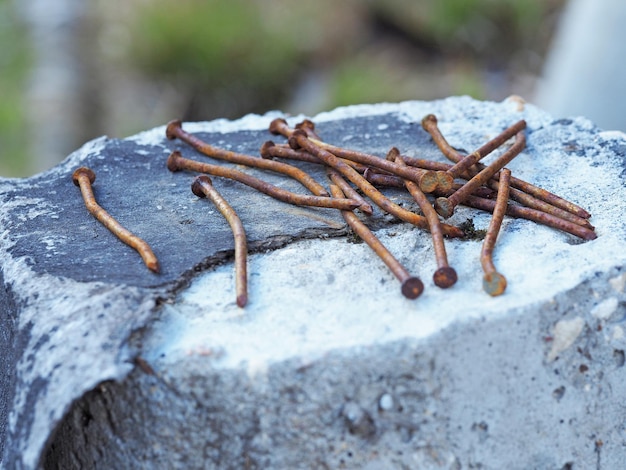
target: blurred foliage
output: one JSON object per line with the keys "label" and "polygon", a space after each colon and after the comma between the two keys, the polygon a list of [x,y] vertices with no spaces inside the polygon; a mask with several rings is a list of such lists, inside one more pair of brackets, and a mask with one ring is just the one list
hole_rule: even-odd
{"label": "blurred foliage", "polygon": [[[140,7],[130,28],[132,38],[128,52],[130,61],[138,66],[146,75],[175,83],[188,94],[188,109],[183,117],[197,117],[199,108],[204,116],[236,117],[243,112],[261,112],[278,105],[288,99],[294,82],[300,73],[305,73],[312,56],[336,56],[342,49],[341,44],[352,44],[356,31],[350,26],[352,14],[357,11],[356,2],[345,1],[340,6],[327,0],[297,2],[275,0],[270,2],[247,0],[181,0],[172,8],[170,2],[163,0],[150,0]],[[349,20],[340,25],[336,24],[337,17],[327,15],[330,9],[341,12]],[[330,43],[335,36],[341,43]]]}
{"label": "blurred foliage", "polygon": [[[182,116],[187,119],[207,119],[219,116],[230,117],[277,108],[288,109],[301,85],[317,75],[323,78],[326,90],[317,97],[317,107],[291,111],[311,113],[345,104],[410,99],[428,99],[454,94],[469,94],[480,99],[497,98],[481,75],[484,69],[495,70],[500,74],[531,73],[537,73],[552,29],[544,27],[545,19],[562,5],[563,0],[379,0],[332,2],[328,0],[290,2],[286,0],[263,1],[259,0],[183,0],[173,7],[165,0],[144,1],[130,29],[132,38],[128,58],[149,76],[174,81],[186,94],[187,106]],[[394,56],[394,63],[384,56]]]}
{"label": "blurred foliage", "polygon": [[[94,81],[89,94],[102,109],[87,110],[86,115],[97,116],[104,127],[97,132],[121,137],[176,117],[188,120],[206,120],[219,117],[234,118],[250,112],[260,113],[273,109],[312,115],[320,111],[354,103],[438,98],[465,93],[477,98],[498,100],[519,91],[520,77],[538,75],[557,15],[566,0],[358,0],[298,0],[129,0],[97,0],[90,4],[93,27],[86,28],[92,50],[82,49],[89,57],[80,62]],[[11,0],[0,0],[0,68],[0,143],[1,147],[0,175],[23,174],[26,169],[26,130],[23,92],[29,65],[28,41],[13,12]]]}
{"label": "blurred foliage", "polygon": [[0,49],[0,175],[14,176],[26,173],[29,168],[28,150],[26,144],[27,133],[24,100],[24,83],[27,77],[29,61],[29,56],[25,33],[16,18],[12,8],[10,0],[0,0],[0,44],[4,45]]}

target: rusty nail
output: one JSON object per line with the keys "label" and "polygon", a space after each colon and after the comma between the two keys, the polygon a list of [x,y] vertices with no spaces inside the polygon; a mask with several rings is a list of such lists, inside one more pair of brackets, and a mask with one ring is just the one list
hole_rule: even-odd
{"label": "rusty nail", "polygon": [[[427,193],[431,193],[437,190],[445,191],[451,188],[453,182],[453,178],[445,172],[427,170],[423,169],[418,169],[423,172],[419,183],[418,181],[420,190]],[[392,147],[388,152],[385,159],[386,160],[393,163],[399,167],[402,172],[409,167],[405,164],[404,166],[398,164],[395,157],[400,155],[400,151],[396,147]],[[386,170],[395,175],[407,179],[401,172]],[[415,182],[415,179],[409,179],[410,180]],[[418,168],[412,167],[410,167],[416,169]]]}
{"label": "rusty nail", "polygon": [[463,155],[450,146],[447,141],[443,136],[438,127],[438,121],[435,115],[429,114],[422,119],[421,123],[424,130],[428,132],[435,143],[442,153],[449,159],[456,162],[462,159]]}
{"label": "rusty nail", "polygon": [[247,286],[247,240],[243,225],[235,211],[230,205],[213,186],[210,178],[204,174],[195,178],[191,187],[192,192],[197,196],[203,198],[207,198],[214,204],[230,225],[235,241],[235,269],[236,301],[237,305],[242,308],[246,305],[248,299]]}
{"label": "rusty nail", "polygon": [[524,192],[536,198],[544,201],[553,206],[557,207],[573,214],[579,217],[586,219],[590,218],[591,214],[581,207],[544,189],[540,188],[522,180],[512,177],[511,180],[511,186]]}
{"label": "rusty nail", "polygon": [[124,243],[136,250],[139,254],[148,268],[153,272],[158,273],[160,269],[158,261],[148,243],[143,240],[126,229],[104,209],[97,203],[91,186],[95,179],[95,173],[90,168],[84,167],[79,167],[73,174],[72,178],[75,185],[79,187],[87,210],[110,231]]}
{"label": "rusty nail", "polygon": [[286,120],[282,118],[277,118],[270,122],[269,129],[270,133],[277,135],[281,135],[289,139],[293,131],[289,127]]}
{"label": "rusty nail", "polygon": [[326,167],[328,177],[332,182],[340,188],[344,195],[351,199],[357,200],[361,202],[361,204],[358,209],[362,212],[367,215],[373,215],[373,209],[371,205],[355,190],[348,184],[338,171],[330,167]]}
{"label": "rusty nail", "polygon": [[[447,168],[445,170],[441,170],[441,168],[431,167],[432,168],[421,167],[418,165],[409,165],[406,159],[410,157],[402,157],[405,165],[423,169],[430,172],[431,180],[426,180],[430,186],[435,188],[431,191],[423,191],[422,187],[420,186],[423,192],[446,191],[452,188],[454,177],[448,173]],[[393,162],[396,162],[396,156],[401,156],[400,152],[396,147],[392,147],[387,154],[386,159]]]}
{"label": "rusty nail", "polygon": [[[415,183],[405,179],[405,186],[418,204],[428,222],[433,244],[437,266],[438,267],[433,276],[433,280],[436,285],[441,288],[448,288],[452,286],[456,283],[458,278],[455,269],[449,266],[440,222],[437,214],[425,195]],[[399,153],[395,157],[395,162],[401,166],[406,165]]]}
{"label": "rusty nail", "polygon": [[167,168],[172,172],[184,170],[210,174],[216,176],[233,179],[256,189],[261,192],[281,201],[297,205],[329,208],[351,210],[359,207],[360,202],[350,199],[339,199],[328,197],[322,197],[310,195],[303,195],[291,192],[277,187],[257,178],[237,170],[222,166],[205,163],[183,158],[179,151],[173,151],[168,158],[167,163]]}
{"label": "rusty nail", "polygon": [[[367,243],[370,248],[376,253],[392,272],[401,283],[401,291],[404,296],[410,299],[415,299],[423,292],[424,286],[421,280],[417,277],[411,276],[410,274],[391,253],[358,217],[350,211],[346,211],[342,210],[341,213],[345,221],[358,236]],[[342,191],[337,185],[331,184],[330,188],[332,196],[338,198],[345,197]]]}
{"label": "rusty nail", "polygon": [[367,168],[363,175],[366,180],[374,185],[381,186],[401,188],[405,188],[404,180],[396,176],[390,175],[385,175],[374,172]]}
{"label": "rusty nail", "polygon": [[523,119],[506,129],[497,136],[486,143],[477,150],[455,162],[457,163],[447,171],[456,178],[464,173],[486,156],[502,145],[512,137],[526,128],[526,123]]}
{"label": "rusty nail", "polygon": [[[324,164],[321,160],[310,153],[303,150],[295,150],[288,146],[288,144],[276,144],[272,141],[267,141],[262,146],[260,150],[261,156],[264,158],[282,158],[318,164]],[[353,161],[345,159],[340,159],[341,161],[355,169],[359,173],[363,174],[369,167]]]}
{"label": "rusty nail", "polygon": [[495,245],[508,204],[509,192],[509,187],[511,175],[511,171],[505,168],[500,172],[499,187],[494,210],[481,250],[480,260],[484,271],[483,284],[483,288],[489,295],[494,296],[500,295],[505,291],[507,283],[505,277],[497,271],[493,262],[493,252]]}
{"label": "rusty nail", "polygon": [[525,146],[526,139],[522,130],[516,134],[515,142],[510,148],[472,178],[448,198],[442,197],[438,198],[435,202],[435,208],[439,214],[446,218],[450,217],[453,213],[456,206],[469,196],[479,187],[485,184],[500,170],[521,152]]}
{"label": "rusty nail", "polygon": [[[588,220],[563,209],[559,208],[520,190],[515,188],[509,188],[509,197],[527,207],[541,211],[593,230],[595,229]],[[493,177],[488,183],[489,187],[498,190],[500,183]]]}
{"label": "rusty nail", "polygon": [[[344,163],[333,154],[316,145],[307,137],[305,132],[301,130],[294,131],[289,139],[289,144],[297,149],[301,147],[313,154],[321,160],[327,165],[335,169],[358,187],[377,205],[382,209],[400,219],[420,227],[428,229],[428,223],[425,218],[402,208],[388,199],[374,187],[371,183],[352,168]],[[460,228],[442,223],[442,228],[446,236],[453,237],[463,237],[464,233]]]}
{"label": "rusty nail", "polygon": [[291,139],[295,132],[302,132],[314,144],[318,147],[329,152],[338,158],[350,160],[362,164],[376,167],[411,180],[419,184],[421,189],[425,192],[433,192],[437,187],[438,181],[435,175],[431,171],[415,168],[406,168],[400,169],[394,163],[369,154],[339,147],[323,142],[320,140],[309,136],[306,129],[307,125],[303,126],[299,129],[291,129],[283,118],[277,118],[270,123],[269,130],[271,133],[284,136]]}
{"label": "rusty nail", "polygon": [[168,123],[166,130],[166,135],[168,139],[172,140],[177,137],[205,155],[217,159],[248,166],[268,170],[287,175],[299,182],[317,196],[329,196],[328,191],[305,172],[293,166],[284,163],[251,156],[215,147],[203,141],[197,137],[183,130],[181,120],[173,120]]}
{"label": "rusty nail", "polygon": [[295,125],[295,129],[301,129],[305,131],[309,137],[317,140],[321,141],[321,139],[317,133],[315,131],[315,125],[312,121],[308,119],[304,119],[303,121]]}
{"label": "rusty nail", "polygon": [[[527,219],[571,234],[585,240],[593,240],[597,238],[597,234],[594,231],[582,226],[541,211],[518,205],[509,204],[506,210],[506,214],[512,217]],[[495,208],[495,201],[472,195],[467,197],[462,204],[471,207],[489,212],[493,212]]]}
{"label": "rusty nail", "polygon": [[[540,188],[518,178],[512,176],[511,181],[511,187],[518,189],[536,198],[586,219],[590,218],[591,214],[581,207],[544,189]],[[431,136],[438,147],[446,157],[455,162],[459,162],[464,156],[451,147],[441,133],[437,124],[437,119],[433,114],[425,116],[422,122],[422,126]],[[491,152],[490,146],[495,146],[499,143],[496,139],[501,138],[503,143],[511,136],[506,134],[510,130],[514,130],[516,126],[522,127],[526,121],[519,121],[497,137],[480,148],[477,152]],[[473,171],[472,176],[486,167],[482,164],[477,162],[476,166],[477,170]],[[405,160],[409,165],[413,165],[413,161]],[[416,166],[420,167],[422,166],[416,163]],[[427,165],[423,168],[429,168]]]}

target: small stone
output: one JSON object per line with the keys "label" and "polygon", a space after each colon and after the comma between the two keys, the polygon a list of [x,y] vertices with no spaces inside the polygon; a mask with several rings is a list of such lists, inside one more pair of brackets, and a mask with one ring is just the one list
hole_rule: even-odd
{"label": "small stone", "polygon": [[394,401],[392,396],[390,394],[386,393],[380,397],[379,402],[379,407],[381,410],[388,411],[392,409],[394,405]]}

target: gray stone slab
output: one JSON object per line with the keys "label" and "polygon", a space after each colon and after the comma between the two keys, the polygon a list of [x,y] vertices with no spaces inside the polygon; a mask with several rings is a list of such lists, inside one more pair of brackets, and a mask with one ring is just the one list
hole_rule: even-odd
{"label": "gray stone slab", "polygon": [[[469,152],[520,118],[528,120],[528,147],[510,166],[514,174],[568,198],[590,210],[599,238],[590,242],[526,221],[506,217],[495,260],[510,283],[505,295],[492,299],[481,291],[480,241],[450,240],[446,245],[460,281],[447,292],[434,287],[430,277],[435,268],[429,234],[377,213],[371,223],[384,243],[427,287],[414,302],[401,297],[398,282],[363,243],[347,243],[343,220],[333,210],[293,208],[234,183],[216,180],[216,186],[239,212],[250,240],[250,303],[243,311],[234,305],[231,233],[212,205],[190,194],[191,173],[170,174],[163,165],[172,148],[198,160],[203,158],[180,142],[165,140],[162,127],[122,140],[101,138],[85,145],[55,169],[26,180],[0,180],[1,212],[0,263],[4,289],[0,293],[0,364],[4,378],[0,393],[0,453],[3,468],[267,468],[621,468],[626,458],[623,406],[626,299],[624,200],[626,138],[622,133],[602,131],[583,118],[560,120],[515,99],[491,104],[460,97],[433,102],[412,102],[343,108],[313,117],[326,141],[384,155],[393,144],[409,155],[443,159],[418,123],[426,113],[436,113],[451,145]],[[127,227],[151,243],[164,272],[151,274],[134,251],[119,242],[86,212],[70,174],[83,164],[97,171],[94,188],[98,201]],[[267,125],[278,113],[235,120],[185,124],[185,128],[220,146],[254,155],[268,138]],[[471,217],[478,228],[486,228],[490,216],[461,207],[451,220],[456,225]],[[300,192],[299,184],[264,172],[263,178]],[[408,207],[416,207],[404,193],[392,190],[389,195]],[[302,165],[324,183],[320,168]]]}

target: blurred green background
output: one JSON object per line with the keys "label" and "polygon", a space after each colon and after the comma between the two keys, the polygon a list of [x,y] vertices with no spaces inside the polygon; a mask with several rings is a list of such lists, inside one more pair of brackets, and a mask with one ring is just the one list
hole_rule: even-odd
{"label": "blurred green background", "polygon": [[430,100],[463,93],[479,99],[501,100],[512,94],[531,94],[565,0],[343,0],[292,0],[93,0],[82,2],[67,0],[0,0],[0,176],[25,176],[52,166],[86,141],[99,136],[124,137],[180,117],[185,120],[209,120],[221,117],[230,118],[277,109],[290,113],[311,115],[341,105],[412,99]]}

